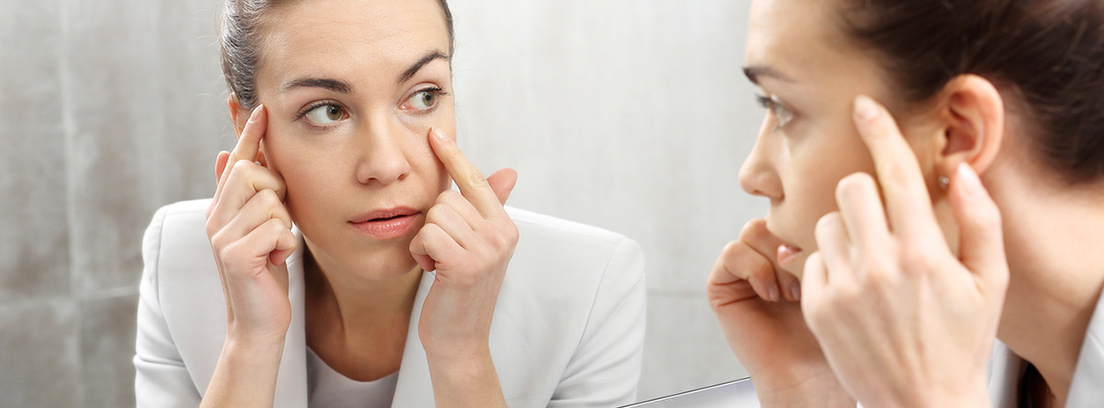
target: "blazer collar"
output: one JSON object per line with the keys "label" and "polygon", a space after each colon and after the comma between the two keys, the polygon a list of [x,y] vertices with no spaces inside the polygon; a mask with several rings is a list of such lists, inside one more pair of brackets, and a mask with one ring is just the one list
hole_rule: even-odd
{"label": "blazer collar", "polygon": [[[292,320],[288,330],[278,376],[274,408],[299,408],[307,406],[308,396],[306,375],[305,296],[304,266],[303,261],[306,246],[301,231],[297,227],[292,230],[300,243],[287,261],[289,285],[289,298],[292,310]],[[435,406],[427,359],[418,334],[418,323],[424,301],[435,279],[435,273],[423,272],[414,303],[392,406],[403,407]]]}

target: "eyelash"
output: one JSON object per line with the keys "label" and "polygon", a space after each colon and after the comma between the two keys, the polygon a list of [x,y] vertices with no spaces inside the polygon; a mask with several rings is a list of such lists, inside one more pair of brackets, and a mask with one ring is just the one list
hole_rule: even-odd
{"label": "eyelash", "polygon": [[[311,104],[300,110],[296,115],[294,120],[297,121],[302,119],[309,113],[315,109],[324,106],[332,105],[340,108],[347,113],[348,109],[336,101],[332,100],[323,100]],[[438,87],[437,86],[421,89],[411,94],[411,96],[421,93],[428,92],[434,94],[435,97],[449,96],[451,94]],[[418,113],[421,114],[427,114],[436,110],[439,104],[435,104],[431,109]],[[405,102],[411,97],[407,97],[404,101]]]}
{"label": "eyelash", "polygon": [[[775,129],[780,129],[793,120],[793,112],[787,108],[781,105],[772,98],[762,95],[756,95],[757,102],[765,109],[771,112],[771,114],[775,116],[778,121]],[[789,118],[781,118],[779,114],[779,110],[785,111]]]}
{"label": "eyelash", "polygon": [[[404,105],[411,97],[420,93],[431,93],[434,97],[438,98],[451,95],[445,91],[441,88],[436,86],[431,87],[424,88],[410,94],[404,101]],[[434,106],[427,110],[418,112],[415,114],[428,114],[433,112],[440,106],[440,102],[434,105]]]}
{"label": "eyelash", "polygon": [[307,106],[298,112],[295,117],[296,121],[300,120],[313,110],[320,107],[332,105],[341,108],[346,114],[349,110],[341,104],[336,101],[332,100],[323,100],[311,104]]}

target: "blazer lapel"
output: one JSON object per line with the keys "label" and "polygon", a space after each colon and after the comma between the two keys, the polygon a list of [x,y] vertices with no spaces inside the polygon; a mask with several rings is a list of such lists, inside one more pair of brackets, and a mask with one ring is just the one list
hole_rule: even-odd
{"label": "blazer lapel", "polygon": [[424,301],[435,279],[435,273],[423,273],[423,274],[413,307],[394,397],[391,407],[431,407],[435,406],[427,359],[418,334],[418,323]]}
{"label": "blazer lapel", "polygon": [[305,296],[303,258],[305,247],[301,232],[296,227],[293,231],[299,239],[295,252],[287,259],[288,279],[288,294],[292,312],[292,318],[287,333],[277,380],[274,408],[304,408],[308,404],[305,332]]}

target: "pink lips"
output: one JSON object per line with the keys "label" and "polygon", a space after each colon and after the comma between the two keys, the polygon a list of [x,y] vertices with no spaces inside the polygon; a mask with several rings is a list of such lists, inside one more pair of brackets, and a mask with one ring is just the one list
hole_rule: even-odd
{"label": "pink lips", "polygon": [[354,218],[347,222],[355,228],[369,236],[380,240],[384,240],[396,238],[406,235],[414,226],[419,212],[413,209],[404,207],[398,207],[390,209],[377,210]]}
{"label": "pink lips", "polygon": [[785,243],[778,245],[777,252],[777,261],[779,266],[784,265],[798,256],[802,251],[802,249]]}

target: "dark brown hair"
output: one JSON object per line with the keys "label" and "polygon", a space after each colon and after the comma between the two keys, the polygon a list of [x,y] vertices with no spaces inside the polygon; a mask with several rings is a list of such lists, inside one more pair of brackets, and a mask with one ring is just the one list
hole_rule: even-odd
{"label": "dark brown hair", "polygon": [[[240,105],[248,112],[258,105],[255,86],[256,68],[260,57],[262,33],[260,31],[265,12],[276,6],[287,3],[291,0],[226,0],[221,24],[220,45],[222,70],[230,91],[236,96]],[[446,0],[437,0],[442,8],[448,32],[450,44],[449,55],[453,53],[454,32],[452,15]]]}
{"label": "dark brown hair", "polygon": [[920,103],[935,97],[956,75],[974,74],[987,78],[1000,88],[1008,107],[1011,102],[1020,104],[1032,129],[1026,129],[1042,162],[1055,170],[1072,185],[1104,180],[1104,0],[848,0],[849,6],[843,14],[843,24],[849,35],[878,56],[897,91],[907,102]]}

